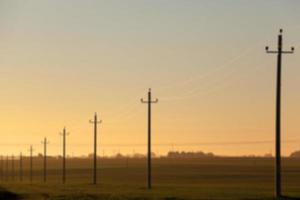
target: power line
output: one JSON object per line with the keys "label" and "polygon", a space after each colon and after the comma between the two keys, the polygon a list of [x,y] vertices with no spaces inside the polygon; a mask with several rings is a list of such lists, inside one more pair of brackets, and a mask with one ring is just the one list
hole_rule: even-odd
{"label": "power line", "polygon": [[[182,142],[178,143],[174,142],[170,143],[152,143],[152,146],[169,146],[172,144],[176,145],[177,146],[198,145],[232,145],[251,144],[261,144],[274,143],[274,140],[256,140],[252,141],[240,141],[232,142],[228,141],[222,142],[199,142],[201,143],[193,142]],[[128,144],[120,143],[102,143],[101,145],[104,147],[116,147],[114,146],[123,147],[142,146],[143,146],[147,143],[126,143]],[[297,138],[293,139],[283,140],[280,142],[285,143],[300,143],[300,139],[295,139]],[[90,144],[88,143],[77,143],[73,144],[70,145],[78,147],[81,146],[90,146]],[[10,144],[7,146],[20,146],[24,145],[24,146],[28,145],[27,143],[25,144]],[[61,146],[61,144],[57,143],[51,143],[53,147],[54,146]]]}

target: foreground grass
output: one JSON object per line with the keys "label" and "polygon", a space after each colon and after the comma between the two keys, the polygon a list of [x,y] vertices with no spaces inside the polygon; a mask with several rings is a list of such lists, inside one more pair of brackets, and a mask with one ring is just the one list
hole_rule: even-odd
{"label": "foreground grass", "polygon": [[150,190],[142,187],[118,185],[120,186],[105,185],[101,184],[96,186],[83,184],[70,184],[66,185],[56,184],[34,184],[30,185],[26,184],[4,184],[3,186],[12,192],[16,193],[24,199],[41,200],[50,199],[48,200],[76,199],[81,200],[109,199],[113,200],[122,199],[134,200],[145,199],[160,199],[165,200],[188,199],[262,199],[272,199],[272,191],[265,190],[259,187],[255,188],[237,188],[239,187],[232,188],[225,185],[221,186],[216,185],[213,187],[205,186],[203,187],[199,186],[199,187],[184,185],[169,186],[165,185],[158,185]]}
{"label": "foreground grass", "polygon": [[[269,159],[227,159],[211,159],[203,160],[199,159],[181,160],[155,160],[153,170],[153,190],[148,190],[145,188],[146,184],[146,172],[144,162],[136,162],[132,161],[126,165],[122,162],[106,163],[99,171],[99,178],[100,184],[96,185],[91,185],[91,169],[82,168],[78,167],[69,169],[67,175],[67,182],[64,186],[61,181],[59,169],[49,169],[48,183],[42,183],[41,171],[36,171],[33,184],[15,181],[3,182],[1,186],[27,200],[97,200],[107,199],[114,200],[174,200],[185,199],[189,200],[204,199],[222,199],[233,200],[242,199],[246,200],[257,199],[272,199],[274,191],[273,176],[274,178],[273,161]],[[300,164],[299,160],[289,160],[285,162],[283,177],[283,190],[285,195],[293,197],[300,197]]]}

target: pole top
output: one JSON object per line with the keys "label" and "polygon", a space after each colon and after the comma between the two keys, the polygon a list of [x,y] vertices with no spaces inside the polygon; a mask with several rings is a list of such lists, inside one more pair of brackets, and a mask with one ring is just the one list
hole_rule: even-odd
{"label": "pole top", "polygon": [[281,35],[283,33],[283,29],[280,29],[279,32]]}
{"label": "pole top", "polygon": [[151,92],[151,88],[149,88],[149,92]]}

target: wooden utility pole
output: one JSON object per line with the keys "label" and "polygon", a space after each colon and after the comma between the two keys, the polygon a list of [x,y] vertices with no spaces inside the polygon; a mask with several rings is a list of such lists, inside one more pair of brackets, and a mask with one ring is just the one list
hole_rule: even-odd
{"label": "wooden utility pole", "polygon": [[20,182],[24,181],[23,180],[23,159],[22,152],[20,152],[19,168],[19,174]]}
{"label": "wooden utility pole", "polygon": [[15,172],[14,159],[14,155],[12,155],[11,158],[11,173],[12,181],[14,181],[15,177]]}
{"label": "wooden utility pole", "polygon": [[63,139],[63,152],[62,167],[62,181],[64,185],[66,181],[66,136],[70,134],[66,132],[66,128],[64,128],[62,133],[59,134],[62,135]]}
{"label": "wooden utility pole", "polygon": [[102,120],[98,121],[97,117],[97,113],[95,113],[94,118],[94,120],[90,120],[90,123],[94,124],[94,151],[93,158],[94,156],[93,167],[93,184],[97,185],[97,125],[101,123],[102,123]]}
{"label": "wooden utility pole", "polygon": [[44,155],[43,162],[44,160],[43,165],[43,181],[46,182],[47,180],[47,144],[49,144],[49,140],[48,142],[46,137],[45,137],[43,142],[42,140],[42,143],[44,147]]}
{"label": "wooden utility pole", "polygon": [[0,157],[1,161],[1,181],[5,180],[4,179],[4,171],[3,167],[4,167],[3,161],[3,157],[2,154]]}
{"label": "wooden utility pole", "polygon": [[29,151],[30,151],[30,183],[32,183],[33,179],[33,152],[34,150],[31,144]]}
{"label": "wooden utility pole", "polygon": [[9,180],[8,176],[9,178],[9,157],[7,154],[6,159],[6,165],[5,169],[6,167],[5,172],[5,180],[8,181]]}
{"label": "wooden utility pole", "polygon": [[8,181],[9,173],[9,165],[8,167],[9,163],[9,159],[7,154],[6,156],[5,169],[5,181]]}
{"label": "wooden utility pole", "polygon": [[146,101],[142,99],[141,100],[142,103],[144,103],[148,104],[148,189],[151,189],[152,187],[152,178],[151,161],[151,128],[151,104],[156,103],[158,103],[158,99],[157,99],[153,101],[152,98],[151,93],[151,89],[149,89],[148,94],[148,100]]}
{"label": "wooden utility pole", "polygon": [[283,51],[282,48],[282,29],[280,29],[280,32],[278,36],[278,46],[276,51],[270,51],[268,45],[266,48],[266,52],[268,53],[277,54],[277,73],[276,94],[276,130],[275,137],[276,135],[275,147],[276,151],[275,170],[275,197],[279,199],[282,195],[281,178],[281,83],[282,63],[282,54],[292,54],[294,51],[294,46],[293,48],[292,46],[290,51]]}

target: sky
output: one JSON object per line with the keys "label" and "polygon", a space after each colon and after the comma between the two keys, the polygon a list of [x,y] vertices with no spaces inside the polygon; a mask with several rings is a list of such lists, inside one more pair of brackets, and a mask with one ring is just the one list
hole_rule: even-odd
{"label": "sky", "polygon": [[219,155],[263,155],[267,153],[274,153],[275,125],[275,101],[276,55],[265,54],[265,45],[276,50],[278,30],[283,27],[284,47],[288,51],[292,45],[296,49],[294,55],[284,55],[283,61],[282,126],[282,151],[285,156],[300,149],[299,121],[300,105],[299,80],[300,70],[300,24],[300,2],[296,0],[225,0],[221,1],[201,0],[112,0],[108,1],[84,0],[12,0],[0,0],[0,138],[0,154],[28,154],[29,145],[33,145],[36,154],[43,151],[42,141],[45,136],[50,142],[48,148],[49,154],[56,155],[61,154],[62,139],[59,134],[65,126],[70,134],[67,138],[67,154],[72,155],[86,155],[92,152],[93,136],[93,126],[89,122],[96,111],[103,122],[99,127],[99,155],[145,153],[147,141],[147,106],[140,103],[140,98],[146,98],[148,88],[152,88],[153,97],[159,99],[159,103],[153,105],[152,116],[152,131],[153,151],[157,154],[165,154],[171,150],[212,152]]}

